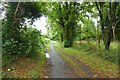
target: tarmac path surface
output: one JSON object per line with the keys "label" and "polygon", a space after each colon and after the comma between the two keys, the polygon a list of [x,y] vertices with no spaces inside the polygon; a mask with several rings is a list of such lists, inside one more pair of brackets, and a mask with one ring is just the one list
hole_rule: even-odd
{"label": "tarmac path surface", "polygon": [[50,53],[46,55],[48,56],[46,57],[50,58],[48,59],[49,69],[49,77],[52,78],[78,78],[78,76],[73,72],[75,71],[72,71],[65,61],[59,56],[60,55],[56,53],[58,52],[55,51],[53,44],[54,44],[51,40],[50,47]]}

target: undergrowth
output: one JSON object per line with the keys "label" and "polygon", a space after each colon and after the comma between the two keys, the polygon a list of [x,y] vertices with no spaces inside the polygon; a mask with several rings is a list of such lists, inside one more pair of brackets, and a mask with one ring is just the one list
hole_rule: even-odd
{"label": "undergrowth", "polygon": [[87,55],[92,54],[93,54],[99,57],[104,59],[113,63],[118,64],[118,51],[119,53],[118,48],[118,43],[114,42],[112,42],[110,46],[110,50],[108,51],[107,52],[104,48],[104,44],[102,42],[100,45],[99,49],[97,48],[96,43],[97,42],[93,42],[87,43],[88,42],[84,43],[86,42],[82,43],[77,43],[74,45],[73,46],[74,50],[75,49],[81,50],[86,52],[86,54],[89,54]]}
{"label": "undergrowth", "polygon": [[37,54],[32,57],[23,56],[19,57],[15,60],[14,59],[11,63],[10,61],[10,64],[6,64],[8,65],[3,67],[2,76],[4,78],[39,78],[42,74],[43,67],[46,61],[46,58],[44,53],[42,52],[43,53],[38,52],[38,54]]}
{"label": "undergrowth", "polygon": [[[103,75],[103,77],[118,77],[118,64],[115,63],[103,58],[104,57],[98,56],[98,55],[96,51],[92,50],[91,51],[87,49],[90,47],[87,46],[86,48],[85,44],[83,48],[82,46],[82,49],[78,49],[74,48],[70,47],[72,48],[64,48],[62,43],[55,42],[56,46],[57,46],[62,50],[66,52],[67,54],[75,57],[79,60],[83,62],[85,64],[89,65],[95,72],[101,74],[99,75]],[[77,44],[76,46],[78,47]],[[101,55],[104,56],[106,55]],[[110,54],[112,54],[111,52]]]}

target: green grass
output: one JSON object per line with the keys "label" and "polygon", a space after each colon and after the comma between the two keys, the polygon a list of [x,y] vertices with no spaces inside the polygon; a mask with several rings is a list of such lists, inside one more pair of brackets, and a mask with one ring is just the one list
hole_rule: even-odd
{"label": "green grass", "polygon": [[102,43],[101,42],[99,52],[96,45],[96,44],[95,40],[94,42],[86,43],[88,42],[81,43],[77,43],[74,45],[73,46],[74,50],[75,49],[81,50],[87,53],[88,54],[92,54],[97,55],[102,58],[113,63],[118,64],[118,42],[111,42],[110,49],[111,50],[107,51],[104,49],[104,44]]}
{"label": "green grass", "polygon": [[16,55],[11,55],[13,56],[9,55],[6,55],[2,56],[2,66],[8,65],[9,64],[13,61],[17,59],[19,57]]}
{"label": "green grass", "polygon": [[[79,75],[83,77],[87,77],[86,73],[83,71],[82,70],[80,66],[75,62],[72,60],[70,60],[72,59],[63,54],[62,53],[57,46],[55,49],[62,58],[68,63],[69,63],[69,66],[75,71],[77,75]],[[74,68],[73,69],[73,67],[74,67]]]}
{"label": "green grass", "polygon": [[46,48],[47,52],[50,52],[50,41],[48,41],[46,45]]}
{"label": "green grass", "polygon": [[42,76],[43,66],[44,65],[46,60],[42,59],[44,60],[38,62],[36,67],[30,71],[29,70],[28,74],[25,75],[27,76],[31,76],[31,78],[39,78],[40,76],[41,74]]}
{"label": "green grass", "polygon": [[[57,44],[55,45],[60,47],[59,48],[66,52],[68,54],[74,56],[78,59],[80,60],[91,67],[91,68],[95,70],[95,69],[101,71],[99,72],[104,73],[104,76],[107,77],[107,76],[112,77],[118,77],[118,73],[117,75],[118,69],[118,64],[112,62],[108,60],[106,60],[102,58],[100,56],[99,57],[97,53],[96,55],[96,52],[94,50],[90,52],[91,51],[86,49],[88,48],[84,49],[84,48],[77,50],[79,49],[69,48],[65,48],[64,49],[63,44],[59,44],[58,42],[54,42]],[[112,54],[111,52],[110,54]]]}
{"label": "green grass", "polygon": [[39,77],[39,73],[35,70],[31,70],[28,74],[29,76],[30,74],[32,78],[38,78]]}
{"label": "green grass", "polygon": [[[6,60],[7,64],[6,66],[3,66],[3,76],[1,77],[6,78],[39,78],[43,73],[42,72],[44,68],[43,68],[46,62],[46,60],[45,53],[43,52],[39,52],[36,54],[34,54],[34,56],[30,58],[31,57],[20,56],[19,58],[15,59],[11,62],[9,61],[7,62]],[[13,56],[9,57],[9,59],[8,57],[4,59],[8,59],[8,60],[13,59]],[[8,68],[11,69],[11,71],[7,71]],[[16,69],[12,70],[12,69],[13,68],[12,67]],[[9,62],[9,65],[8,63]]]}
{"label": "green grass", "polygon": [[40,53],[33,58],[36,60],[37,60],[37,64],[36,67],[29,72],[27,72],[29,73],[25,75],[27,76],[31,76],[31,78],[39,78],[40,76],[41,74],[42,76],[43,67],[45,64],[46,60],[45,53]]}

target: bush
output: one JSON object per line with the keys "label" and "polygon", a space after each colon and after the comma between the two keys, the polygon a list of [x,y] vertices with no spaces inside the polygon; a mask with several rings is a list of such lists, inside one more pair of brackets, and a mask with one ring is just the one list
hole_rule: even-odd
{"label": "bush", "polygon": [[[22,28],[20,31],[20,35],[18,39],[18,40],[13,39],[15,38],[8,38],[8,39],[3,37],[3,50],[2,54],[3,52],[3,57],[6,56],[12,56],[15,57],[12,55],[21,56],[26,56],[31,57],[35,56],[39,52],[41,53],[45,51],[44,39],[43,38],[40,31],[34,28],[30,27],[26,28]],[[8,33],[4,34],[4,35],[8,35],[6,34]],[[9,60],[12,61],[12,59]],[[4,57],[6,58],[8,57]],[[9,57],[11,58],[13,57]]]}

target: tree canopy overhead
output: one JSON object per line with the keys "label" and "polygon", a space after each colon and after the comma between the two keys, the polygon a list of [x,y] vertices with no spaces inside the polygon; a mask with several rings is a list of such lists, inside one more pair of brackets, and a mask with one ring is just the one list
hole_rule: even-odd
{"label": "tree canopy overhead", "polygon": [[60,2],[58,3],[52,3],[48,4],[48,11],[49,9],[48,14],[47,12],[49,19],[50,17],[51,22],[54,22],[58,25],[54,26],[57,27],[62,31],[58,33],[62,34],[61,35],[61,38],[64,38],[62,39],[60,39],[64,41],[64,45],[65,47],[69,47],[72,46],[74,39],[76,31],[77,22],[79,14],[80,6],[79,6],[80,4],[76,2]]}
{"label": "tree canopy overhead", "polygon": [[[24,54],[26,53],[22,51],[24,48],[26,52],[27,53],[31,53],[26,51],[30,49],[28,46],[29,45],[30,47],[31,42],[35,40],[32,39],[40,40],[38,38],[38,35],[40,35],[40,32],[37,32],[37,30],[33,29],[33,31],[27,31],[31,29],[27,29],[25,22],[26,19],[30,19],[31,20],[30,23],[32,24],[35,20],[36,19],[42,16],[42,12],[41,7],[42,4],[27,2],[28,3],[24,2],[9,2],[9,4],[8,2],[6,6],[5,10],[6,8],[5,19],[4,17],[2,24],[3,22],[3,29],[2,27],[3,35],[2,33],[3,49],[3,53],[6,54],[20,54],[24,53]],[[28,36],[28,40],[26,35],[30,34],[32,35]],[[36,35],[36,38],[31,39],[34,35],[34,38]],[[34,45],[38,44],[38,40]],[[34,34],[32,33],[35,32]],[[34,51],[33,49],[32,51]]]}
{"label": "tree canopy overhead", "polygon": [[[49,18],[51,22],[51,26],[53,22],[57,24],[53,26],[58,28],[60,31],[57,32],[62,36],[59,37],[64,38],[60,40],[63,41],[64,41],[64,45],[65,47],[69,47],[72,46],[73,43],[77,34],[77,32],[81,32],[80,31],[76,31],[81,28],[80,25],[78,27],[77,25],[80,21],[85,25],[87,26],[86,29],[90,27],[91,26],[90,25],[94,27],[95,30],[95,20],[98,20],[99,17],[100,19],[101,20],[97,22],[100,22],[101,28],[102,33],[101,33],[105,47],[106,50],[109,50],[110,43],[112,39],[112,38],[117,39],[118,36],[115,36],[119,33],[118,32],[116,28],[120,25],[118,23],[120,22],[119,19],[119,6],[120,6],[119,2],[88,2],[84,3],[72,2],[60,2],[56,3],[48,3],[47,6],[47,15]],[[90,30],[90,31],[87,31],[87,35],[88,34],[92,29],[95,37],[95,35],[94,31],[91,27]],[[80,35],[83,33],[79,34]]]}
{"label": "tree canopy overhead", "polygon": [[[111,44],[112,39],[117,40],[119,40],[120,16],[119,11],[120,13],[120,3],[118,2],[102,2],[104,3],[98,2],[87,2],[83,3],[75,2],[52,2],[54,3],[48,2],[49,3],[41,2],[8,2],[6,8],[6,12],[5,16],[6,16],[3,20],[3,35],[2,33],[3,44],[4,44],[8,41],[12,42],[11,41],[11,39],[18,42],[19,43],[12,43],[20,46],[22,42],[23,37],[22,33],[23,34],[22,30],[24,29],[26,32],[26,22],[25,24],[26,19],[30,19],[30,22],[32,25],[35,20],[43,15],[47,16],[48,18],[48,22],[50,26],[50,30],[49,32],[54,35],[53,37],[60,40],[60,41],[64,43],[64,47],[72,47],[74,43],[74,41],[79,40],[93,40],[97,39],[95,37],[98,35],[101,40],[102,37],[105,47],[106,50],[109,50],[110,42]],[[96,28],[94,20],[98,20],[97,22],[97,26]],[[6,48],[6,51],[8,46],[8,45],[4,47]],[[98,30],[99,33],[98,34],[96,30]],[[100,18],[100,20],[97,19]],[[100,29],[100,27],[101,28],[101,32]]]}

